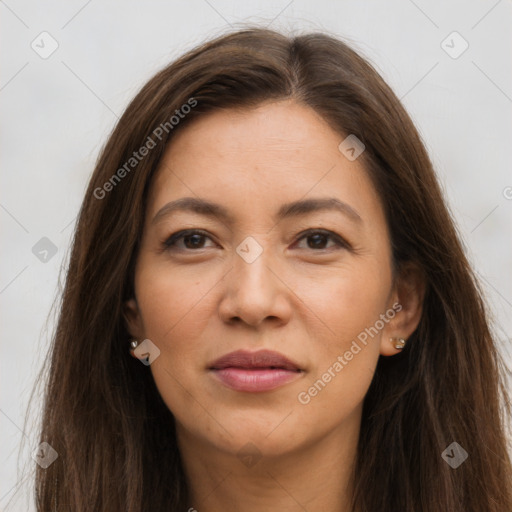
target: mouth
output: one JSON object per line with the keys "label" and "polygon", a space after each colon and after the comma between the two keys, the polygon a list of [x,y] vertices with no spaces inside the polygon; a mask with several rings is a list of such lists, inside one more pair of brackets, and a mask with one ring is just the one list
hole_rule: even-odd
{"label": "mouth", "polygon": [[262,350],[257,352],[239,351],[227,354],[209,365],[208,369],[215,378],[227,387],[239,392],[261,392],[275,389],[301,377],[304,372],[298,365],[283,355],[272,351]]}

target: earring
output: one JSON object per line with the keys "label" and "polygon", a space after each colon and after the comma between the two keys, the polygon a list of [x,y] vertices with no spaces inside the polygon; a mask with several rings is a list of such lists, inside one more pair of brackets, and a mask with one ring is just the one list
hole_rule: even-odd
{"label": "earring", "polygon": [[130,340],[130,347],[129,351],[131,356],[132,354],[132,357],[136,357],[134,353],[132,352],[137,348],[138,344],[138,341],[134,339]]}
{"label": "earring", "polygon": [[395,338],[390,338],[390,341],[395,349],[400,350],[401,350],[404,348],[406,341],[404,338],[398,337],[393,337]]}

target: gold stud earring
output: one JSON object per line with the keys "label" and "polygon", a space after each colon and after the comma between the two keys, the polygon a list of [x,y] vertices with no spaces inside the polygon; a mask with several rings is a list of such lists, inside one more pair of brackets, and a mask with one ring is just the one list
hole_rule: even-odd
{"label": "gold stud earring", "polygon": [[404,338],[398,337],[393,337],[395,338],[390,338],[390,341],[394,348],[398,350],[402,350],[404,348],[406,341]]}

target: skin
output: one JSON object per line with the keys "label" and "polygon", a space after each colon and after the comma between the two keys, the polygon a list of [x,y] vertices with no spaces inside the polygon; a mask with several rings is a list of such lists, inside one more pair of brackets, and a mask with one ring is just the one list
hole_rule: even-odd
{"label": "skin", "polygon": [[[125,315],[131,335],[138,340],[150,339],[160,350],[160,354],[149,367],[161,395],[176,419],[178,444],[189,486],[189,504],[200,512],[281,510],[286,511],[349,511],[350,477],[355,460],[363,400],[372,379],[379,356],[392,356],[398,352],[389,341],[389,337],[409,337],[416,328],[421,315],[422,283],[416,271],[393,277],[389,233],[381,203],[360,158],[350,162],[337,147],[345,137],[334,131],[310,108],[288,100],[265,103],[254,109],[214,112],[193,122],[174,136],[150,188],[143,237],[135,271],[135,298],[127,302]],[[303,371],[297,379],[269,392],[251,393],[230,390],[212,376],[207,364],[236,349],[258,350],[263,348],[278,351],[299,364]],[[397,302],[402,308],[367,344],[306,404],[299,403],[298,394],[307,390],[350,348],[353,341]],[[360,215],[360,222],[336,210],[320,210],[278,221],[273,217],[284,202],[331,196],[350,205]],[[153,224],[154,215],[168,202],[184,197],[204,198],[224,206],[232,217],[229,221],[185,211],[173,212]],[[235,250],[248,235],[254,238],[264,251],[254,262],[248,264]],[[208,236],[180,240],[166,251],[163,244],[172,233],[191,228],[204,230]],[[334,239],[319,234],[303,238],[302,231],[311,228],[329,230],[349,242],[351,248],[336,245]],[[236,453],[249,442],[260,458],[255,465],[246,465]]]}

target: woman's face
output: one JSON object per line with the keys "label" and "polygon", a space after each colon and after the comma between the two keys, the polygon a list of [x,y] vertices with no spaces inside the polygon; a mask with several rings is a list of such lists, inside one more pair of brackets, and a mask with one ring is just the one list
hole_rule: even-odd
{"label": "woman's face", "polygon": [[[127,303],[127,317],[131,332],[138,340],[149,339],[161,352],[149,367],[160,393],[175,418],[179,435],[232,454],[251,442],[263,455],[290,452],[359,422],[363,399],[371,382],[379,355],[396,353],[387,340],[393,336],[407,337],[415,327],[400,321],[399,293],[393,283],[389,235],[382,206],[360,159],[351,161],[337,148],[344,138],[332,130],[313,110],[291,101],[266,103],[253,110],[216,112],[195,121],[174,136],[150,188],[144,230],[135,273],[135,299]],[[269,368],[283,363],[269,359],[259,362],[267,368],[256,368],[240,357],[216,366],[215,360],[235,351],[257,352],[264,349],[277,352],[293,362],[295,370]],[[193,230],[180,237],[175,234],[184,230]]]}

